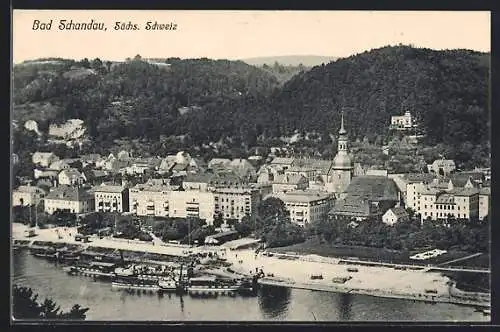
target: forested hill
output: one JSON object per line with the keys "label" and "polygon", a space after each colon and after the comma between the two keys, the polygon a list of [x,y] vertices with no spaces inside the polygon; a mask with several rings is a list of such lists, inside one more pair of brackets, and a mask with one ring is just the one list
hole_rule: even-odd
{"label": "forested hill", "polygon": [[315,130],[322,134],[337,133],[341,107],[345,109],[346,126],[351,137],[372,139],[387,132],[391,115],[401,114],[408,108],[420,121],[420,126],[426,133],[427,143],[442,143],[453,145],[467,142],[478,144],[488,141],[489,123],[488,95],[489,73],[489,55],[465,50],[439,51],[399,46],[381,48],[346,58],[299,73],[282,86],[270,72],[236,61],[200,59],[188,60],[172,59],[144,61],[139,57],[123,63],[103,62],[99,59],[75,61],[55,59],[14,66],[14,118],[21,122],[30,119],[39,120],[42,131],[47,124],[47,120],[77,118],[84,120],[96,146],[108,144],[119,138],[144,138],[156,142],[160,136],[187,135],[191,145],[217,141],[226,136],[250,147],[256,144],[258,136],[275,137],[294,132]]}
{"label": "forested hill", "polygon": [[419,119],[421,126],[426,132],[429,143],[443,142],[449,144],[458,144],[465,141],[476,143],[488,141],[489,125],[488,90],[489,78],[489,55],[465,50],[438,51],[400,46],[382,48],[338,60],[323,66],[318,66],[293,78],[272,98],[271,108],[280,120],[282,132],[297,129],[336,130],[340,116],[339,110],[344,107],[345,111],[346,125],[351,135],[358,137],[381,134],[389,124],[391,115],[402,114],[407,108]]}
{"label": "forested hill", "polygon": [[63,121],[70,118],[81,118],[89,127],[89,131],[92,136],[107,135],[107,131],[114,131],[113,136],[147,137],[154,138],[161,134],[169,134],[187,129],[180,124],[186,122],[183,113],[179,112],[180,108],[196,110],[207,105],[225,102],[236,102],[244,97],[264,98],[272,93],[279,83],[272,74],[240,61],[197,59],[182,60],[177,58],[170,58],[160,63],[143,60],[139,57],[123,63],[114,63],[98,59],[77,61],[58,59],[43,59],[14,66],[14,119],[21,122],[31,119],[41,122],[42,128],[49,121]]}

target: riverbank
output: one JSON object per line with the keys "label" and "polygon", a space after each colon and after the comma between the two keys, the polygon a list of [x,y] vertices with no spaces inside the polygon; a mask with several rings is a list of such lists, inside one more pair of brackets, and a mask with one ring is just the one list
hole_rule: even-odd
{"label": "riverbank", "polygon": [[[489,307],[489,301],[481,301],[467,300],[451,297],[450,292],[451,279],[438,272],[429,272],[425,270],[404,270],[383,266],[371,266],[351,264],[343,264],[337,259],[318,257],[305,257],[297,256],[284,259],[256,254],[253,249],[231,250],[222,247],[194,248],[163,245],[152,243],[136,243],[136,241],[118,241],[108,238],[92,238],[91,242],[84,245],[88,247],[99,247],[176,256],[186,256],[190,253],[198,253],[210,251],[223,251],[223,256],[231,266],[231,270],[242,275],[251,276],[262,270],[266,276],[272,273],[273,277],[268,277],[261,282],[275,283],[280,286],[332,292],[364,294],[378,297],[397,298],[434,302],[442,302]],[[37,235],[31,241],[76,244],[82,244],[73,240],[77,229],[51,229],[37,230]],[[23,234],[24,230],[21,226],[14,224],[13,229],[13,239],[18,240],[26,240]],[[348,279],[344,284],[338,285],[333,284],[333,278],[344,278]],[[311,281],[311,274],[321,275],[323,279]]]}
{"label": "riverbank", "polygon": [[400,293],[388,292],[380,289],[347,288],[334,285],[329,285],[318,283],[297,283],[292,281],[266,277],[259,280],[259,284],[265,285],[301,289],[330,292],[349,294],[355,294],[387,298],[421,301],[431,303],[446,303],[485,308],[490,308],[490,302],[488,301],[483,302],[475,301],[471,301],[440,295],[440,296],[425,294]]}

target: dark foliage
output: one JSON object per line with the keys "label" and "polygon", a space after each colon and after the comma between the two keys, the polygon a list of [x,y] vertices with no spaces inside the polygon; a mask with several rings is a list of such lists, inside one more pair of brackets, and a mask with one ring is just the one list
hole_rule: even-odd
{"label": "dark foliage", "polygon": [[[151,153],[156,153],[166,146],[159,138],[185,135],[181,145],[189,148],[211,141],[215,142],[230,137],[234,156],[242,146],[248,148],[257,144],[259,138],[269,138],[297,132],[315,131],[326,138],[339,121],[339,109],[345,108],[346,127],[352,137],[364,138],[368,132],[373,142],[376,135],[386,135],[391,115],[401,114],[405,109],[410,109],[419,123],[428,145],[442,144],[459,147],[467,155],[473,152],[466,146],[489,148],[485,145],[489,138],[489,110],[488,105],[489,55],[465,50],[441,51],[399,46],[381,48],[335,61],[297,74],[281,88],[269,68],[261,69],[237,61],[198,59],[193,60],[165,59],[170,66],[159,66],[143,61],[138,57],[125,63],[109,65],[99,59],[77,62],[64,60],[58,65],[24,65],[14,67],[14,118],[21,120],[41,115],[37,102],[48,104],[53,119],[63,120],[76,117],[84,120],[95,143],[92,148],[96,150],[109,148],[117,138],[145,139],[156,144],[151,145]],[[86,68],[91,68],[93,73],[79,73]],[[26,109],[29,104],[35,104],[31,111]]]}
{"label": "dark foliage", "polygon": [[32,289],[30,288],[14,285],[12,294],[13,302],[13,315],[15,319],[60,319],[83,320],[86,318],[86,313],[90,308],[83,308],[77,304],[74,305],[69,312],[62,312],[56,302],[48,298],[42,302],[38,302],[38,294],[34,294]]}

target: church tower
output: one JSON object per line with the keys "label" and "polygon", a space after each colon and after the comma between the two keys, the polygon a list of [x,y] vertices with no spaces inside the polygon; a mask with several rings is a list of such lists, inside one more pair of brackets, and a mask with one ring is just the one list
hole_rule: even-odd
{"label": "church tower", "polygon": [[348,139],[347,132],[344,127],[344,122],[343,111],[341,117],[341,127],[339,131],[337,153],[330,169],[329,180],[327,186],[327,191],[334,193],[337,198],[342,198],[351,181],[354,167],[353,168],[353,163],[349,154]]}

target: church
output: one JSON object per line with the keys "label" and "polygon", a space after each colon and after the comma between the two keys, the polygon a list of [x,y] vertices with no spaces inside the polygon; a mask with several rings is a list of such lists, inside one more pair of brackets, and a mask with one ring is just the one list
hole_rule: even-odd
{"label": "church", "polygon": [[325,185],[325,190],[330,193],[334,194],[335,198],[339,199],[343,199],[352,179],[354,167],[352,158],[349,152],[349,142],[347,132],[344,127],[344,119],[342,111],[341,120],[341,127],[339,131],[337,153],[326,174],[323,175],[323,181]]}

